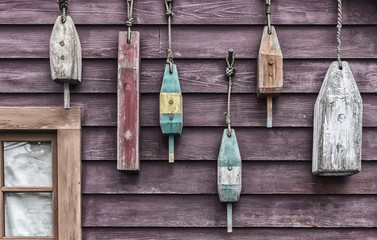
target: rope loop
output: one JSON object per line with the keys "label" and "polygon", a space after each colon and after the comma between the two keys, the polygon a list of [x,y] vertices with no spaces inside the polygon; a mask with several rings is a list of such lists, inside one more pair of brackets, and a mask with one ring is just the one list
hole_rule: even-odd
{"label": "rope loop", "polygon": [[173,72],[173,54],[171,49],[167,48],[166,50],[167,54],[167,64],[169,64],[169,73],[172,74]]}
{"label": "rope loop", "polygon": [[271,34],[272,33],[271,28],[271,16],[270,18],[271,12],[271,0],[266,0],[265,14],[267,18],[268,32],[268,34]]}
{"label": "rope loop", "polygon": [[232,133],[231,128],[231,124],[230,105],[231,92],[232,84],[232,78],[234,75],[236,71],[236,69],[234,66],[234,59],[235,61],[233,49],[229,49],[228,51],[228,55],[226,59],[226,62],[227,66],[225,72],[225,74],[228,79],[228,95],[227,112],[225,112],[226,117],[225,118],[228,130],[228,137],[231,137]]}
{"label": "rope loop", "polygon": [[59,9],[62,14],[62,23],[65,23],[66,22],[66,18],[68,10],[68,6],[69,6],[68,0],[57,0],[58,6],[59,4]]}
{"label": "rope loop", "polygon": [[133,18],[131,18],[126,21],[126,26],[128,27],[132,27],[134,21]]}
{"label": "rope loop", "polygon": [[127,15],[126,26],[128,27],[127,34],[127,43],[130,44],[131,42],[131,28],[133,24],[134,21],[132,15],[133,11],[133,7],[134,1],[132,0],[127,0]]}
{"label": "rope loop", "polygon": [[340,71],[342,69],[341,52],[341,38],[342,20],[342,0],[338,0],[338,13],[337,30],[337,59],[339,66]]}
{"label": "rope loop", "polygon": [[168,22],[168,47],[166,51],[167,53],[167,64],[169,64],[169,73],[172,74],[173,72],[173,54],[172,50],[171,31],[171,17],[173,16],[172,9],[172,4],[173,0],[165,0],[166,12],[166,14]]}
{"label": "rope loop", "polygon": [[173,16],[172,7],[172,2],[174,1],[170,0],[165,0],[166,10],[166,15],[167,17],[171,17]]}

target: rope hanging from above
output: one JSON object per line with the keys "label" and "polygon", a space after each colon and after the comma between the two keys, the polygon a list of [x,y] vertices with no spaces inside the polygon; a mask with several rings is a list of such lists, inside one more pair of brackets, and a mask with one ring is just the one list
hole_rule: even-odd
{"label": "rope hanging from above", "polygon": [[134,0],[127,0],[127,17],[126,26],[128,27],[127,36],[127,43],[130,44],[131,42],[131,28],[133,24],[133,16],[132,18],[133,8]]}
{"label": "rope hanging from above", "polygon": [[172,50],[171,31],[171,18],[173,14],[172,11],[172,4],[173,0],[165,0],[166,12],[166,14],[168,22],[168,47],[166,51],[167,53],[167,64],[169,64],[169,73],[172,74],[173,72],[173,54]]}
{"label": "rope hanging from above", "polygon": [[66,22],[66,18],[69,4],[68,1],[69,0],[57,0],[57,2],[59,6],[59,8],[62,14],[62,23],[65,23]]}
{"label": "rope hanging from above", "polygon": [[339,66],[340,71],[342,68],[342,63],[340,55],[341,55],[341,38],[342,20],[342,0],[338,0],[338,13],[337,30],[337,59]]}
{"label": "rope hanging from above", "polygon": [[226,59],[227,67],[225,71],[226,76],[228,79],[228,93],[227,112],[225,113],[226,117],[226,122],[228,129],[228,135],[230,138],[232,134],[231,125],[231,121],[230,106],[230,102],[232,83],[232,78],[234,75],[236,71],[236,69],[234,66],[234,54],[233,49],[229,49],[228,51],[228,55]]}
{"label": "rope hanging from above", "polygon": [[271,31],[271,6],[270,8],[271,4],[271,0],[266,0],[265,14],[267,18],[268,31],[268,35],[269,34],[273,33]]}

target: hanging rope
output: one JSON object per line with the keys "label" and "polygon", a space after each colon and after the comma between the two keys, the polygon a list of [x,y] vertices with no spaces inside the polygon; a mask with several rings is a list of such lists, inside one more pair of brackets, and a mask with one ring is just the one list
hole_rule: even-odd
{"label": "hanging rope", "polygon": [[228,55],[226,59],[227,67],[225,71],[226,76],[228,79],[228,95],[227,112],[225,113],[226,117],[226,122],[228,129],[228,137],[231,137],[231,132],[232,134],[231,128],[231,124],[230,105],[231,92],[232,84],[232,78],[234,75],[236,71],[236,69],[234,66],[234,58],[233,49],[229,49],[228,51]]}
{"label": "hanging rope", "polygon": [[341,56],[341,37],[342,19],[342,0],[338,0],[338,14],[337,31],[337,58],[340,71],[342,68],[342,64],[340,54]]}
{"label": "hanging rope", "polygon": [[128,27],[127,36],[127,43],[130,44],[131,42],[131,28],[133,24],[133,20],[132,16],[133,10],[133,0],[127,0],[127,18],[128,18],[126,22],[126,26]]}
{"label": "hanging rope", "polygon": [[267,20],[268,30],[268,34],[271,34],[271,19],[270,14],[271,16],[271,10],[270,8],[271,4],[271,0],[266,0],[265,15],[266,13]]}
{"label": "hanging rope", "polygon": [[69,0],[57,0],[57,2],[59,6],[59,8],[62,14],[62,23],[65,23],[66,22],[66,18],[69,4],[68,1]]}
{"label": "hanging rope", "polygon": [[173,72],[173,54],[172,50],[171,31],[171,18],[173,14],[172,11],[172,4],[173,0],[165,0],[166,10],[166,14],[168,21],[168,47],[166,51],[167,53],[167,64],[169,64],[169,73],[172,74]]}

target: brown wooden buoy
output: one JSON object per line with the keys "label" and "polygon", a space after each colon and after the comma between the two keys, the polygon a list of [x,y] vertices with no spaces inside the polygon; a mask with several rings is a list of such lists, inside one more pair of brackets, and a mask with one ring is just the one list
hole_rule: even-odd
{"label": "brown wooden buoy", "polygon": [[283,57],[282,53],[276,32],[274,26],[270,26],[270,2],[267,0],[266,5],[266,13],[268,20],[268,26],[264,27],[262,38],[258,55],[257,80],[257,93],[258,97],[263,98],[267,98],[267,127],[270,128],[272,127],[272,105],[273,101],[272,99],[280,95],[283,85]]}

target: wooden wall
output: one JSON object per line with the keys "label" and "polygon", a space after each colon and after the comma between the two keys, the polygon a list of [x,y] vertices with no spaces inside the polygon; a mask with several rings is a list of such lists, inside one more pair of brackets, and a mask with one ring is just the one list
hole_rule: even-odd
{"label": "wooden wall", "polygon": [[[342,41],[343,57],[351,65],[364,102],[364,119],[362,165],[361,173],[348,178],[332,178],[316,177],[311,174],[312,127],[314,103],[328,67],[336,56],[336,0],[272,0],[272,22],[276,27],[284,57],[284,92],[274,103],[274,129],[265,129],[266,101],[256,97],[256,58],[265,19],[264,12],[264,0],[224,0],[214,1],[192,0],[174,0],[173,50],[180,78],[184,101],[184,133],[176,142],[176,164],[169,165],[167,139],[161,136],[158,118],[158,97],[165,61],[165,50],[167,46],[167,30],[163,0],[135,0],[134,29],[140,31],[142,48],[141,109],[141,173],[137,175],[121,173],[116,170],[116,91],[118,31],[125,31],[126,0],[71,0],[69,11],[77,26],[83,49],[83,80],[81,85],[72,88],[72,106],[83,106],[83,239],[373,239],[377,237],[377,124],[375,116],[377,112],[377,2],[373,0],[344,1]],[[0,106],[63,106],[63,87],[51,81],[48,56],[49,36],[59,11],[55,0],[19,0],[0,2]],[[234,81],[232,101],[232,121],[236,130],[243,162],[243,193],[239,202],[234,205],[234,233],[226,234],[226,206],[218,201],[216,186],[216,161],[225,120],[227,83],[224,78],[225,58],[228,47],[235,50],[237,71]]]}

